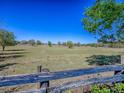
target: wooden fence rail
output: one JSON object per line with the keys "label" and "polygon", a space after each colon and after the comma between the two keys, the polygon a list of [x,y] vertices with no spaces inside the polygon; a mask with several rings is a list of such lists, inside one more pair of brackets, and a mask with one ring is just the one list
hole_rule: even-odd
{"label": "wooden fence rail", "polygon": [[[111,65],[109,66],[104,66],[88,68],[84,69],[72,70],[65,71],[53,72],[48,72],[32,74],[19,75],[11,76],[1,76],[0,79],[0,87],[10,86],[23,84],[34,83],[43,82],[53,80],[62,79],[67,78],[80,76],[85,75],[100,73],[104,72],[115,71],[119,71],[119,72],[123,70],[124,70],[124,65]],[[98,78],[90,78],[92,79],[78,81],[72,82],[67,83],[60,86],[54,87],[45,88],[33,91],[26,92],[29,93],[46,93],[46,91],[50,93],[60,93],[60,92],[70,88],[82,86],[92,84],[101,83],[112,82],[110,83],[117,81],[117,82],[122,81],[124,81],[124,75],[119,74],[117,75],[112,76],[114,77]],[[24,93],[23,91],[22,93]]]}

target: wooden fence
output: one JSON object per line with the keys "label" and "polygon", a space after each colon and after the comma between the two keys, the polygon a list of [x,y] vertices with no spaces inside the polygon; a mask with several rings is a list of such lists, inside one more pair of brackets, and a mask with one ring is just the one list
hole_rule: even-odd
{"label": "wooden fence", "polygon": [[[35,90],[24,92],[20,92],[23,93],[47,93],[45,92],[52,93],[61,93],[61,92],[71,88],[76,88],[80,86],[84,86],[94,84],[102,83],[106,83],[111,82],[111,83],[115,82],[119,82],[124,81],[124,75],[121,74],[121,73],[111,76],[113,77],[99,78],[92,78],[90,79],[77,81],[71,82],[64,84],[61,85],[56,87],[50,87],[48,83],[49,83],[50,80],[54,80],[67,78],[81,76],[86,75],[99,73],[111,71],[117,71],[119,72],[124,70],[124,65],[113,65],[109,66],[103,66],[90,68],[74,70],[63,71],[55,72],[45,72],[33,74],[20,75],[10,76],[1,76],[0,79],[0,87],[10,86],[24,84],[32,83],[36,83],[40,82],[41,88],[42,89],[37,90],[33,91]],[[45,83],[45,87],[44,85]]]}
{"label": "wooden fence", "polygon": [[[124,81],[124,75],[120,73],[124,70],[124,66],[122,61],[122,65],[114,65],[104,66],[94,67],[83,69],[71,70],[55,72],[49,72],[49,70],[47,69],[42,69],[42,68],[40,65],[38,68],[38,73],[30,74],[19,75],[11,76],[0,76],[0,87],[13,86],[23,84],[35,83],[39,83],[38,86],[39,89],[35,90],[28,91],[24,92],[19,92],[22,93],[60,93],[68,89],[75,88],[82,86],[83,86],[102,83],[102,84],[107,83],[111,83]],[[74,81],[63,84],[53,87],[54,86],[49,86],[49,81],[54,80],[62,79],[67,78],[75,77],[80,76],[94,74],[106,72],[110,72],[108,71],[113,71],[117,74],[113,74],[113,76],[112,77],[98,78],[91,78],[86,80]]]}

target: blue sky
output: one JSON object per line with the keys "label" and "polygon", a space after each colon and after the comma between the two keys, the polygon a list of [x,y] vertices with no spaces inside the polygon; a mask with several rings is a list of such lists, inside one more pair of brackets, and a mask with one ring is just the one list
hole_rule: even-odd
{"label": "blue sky", "polygon": [[67,41],[69,40],[75,42],[87,43],[96,42],[96,41],[93,36],[84,30],[82,25],[81,24],[81,18],[83,18],[83,12],[85,8],[90,6],[96,1],[94,0],[0,0],[0,25],[1,27],[13,32],[16,36],[17,40],[22,40],[37,39],[42,41],[43,42],[51,41],[55,43],[59,41],[64,42],[62,41]]}

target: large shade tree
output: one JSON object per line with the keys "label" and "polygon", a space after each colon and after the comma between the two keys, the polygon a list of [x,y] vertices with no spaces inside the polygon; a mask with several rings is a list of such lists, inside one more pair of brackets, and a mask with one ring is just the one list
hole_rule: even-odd
{"label": "large shade tree", "polygon": [[94,35],[95,35],[96,38],[100,41],[106,42],[110,42],[121,41],[123,38],[124,40],[124,2],[118,2],[115,0],[95,0],[97,1],[93,4],[94,5],[90,7],[85,10],[83,20],[82,18],[82,22],[84,29]]}
{"label": "large shade tree", "polygon": [[6,46],[10,46],[15,44],[15,37],[13,33],[5,30],[4,29],[0,29],[0,44],[2,47],[3,51],[4,51]]}

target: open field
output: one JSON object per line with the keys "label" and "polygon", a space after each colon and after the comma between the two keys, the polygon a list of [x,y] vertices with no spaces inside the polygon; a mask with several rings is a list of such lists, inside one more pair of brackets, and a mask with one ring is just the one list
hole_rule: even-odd
{"label": "open field", "polygon": [[[25,74],[28,73],[36,73],[38,64],[43,66],[43,68],[47,68],[51,70],[49,71],[57,71],[73,69],[84,68],[92,66],[87,64],[89,63],[87,61],[86,63],[87,57],[94,55],[117,55],[124,54],[124,50],[123,48],[117,49],[119,48],[102,48],[84,47],[75,47],[72,49],[66,48],[68,47],[56,46],[51,47],[45,46],[34,46],[36,47],[30,46],[16,46],[12,47],[8,47],[7,46],[6,51],[3,52],[1,48],[0,53],[0,74],[1,76],[5,75]],[[28,85],[23,85],[16,87],[8,88],[4,88],[0,89],[0,93],[8,93],[11,91],[18,91],[27,90],[31,89],[36,88],[36,84],[32,84]],[[51,82],[53,86],[54,85],[59,84],[63,82],[63,83],[73,79],[74,80],[82,79],[82,76],[80,79],[80,77],[75,79],[74,78],[63,80],[59,80]],[[86,76],[85,78],[87,78]]]}
{"label": "open field", "polygon": [[88,62],[86,62],[87,57],[89,57],[93,55],[115,55],[122,54],[124,53],[124,49],[120,48],[121,49],[113,48],[103,48],[79,47],[74,47],[73,49],[69,49],[66,47],[61,47],[53,46],[55,47],[41,46],[34,46],[36,47],[30,46],[16,46],[12,47],[7,47],[5,52],[1,51],[0,56],[0,75],[11,75],[20,74],[31,73],[35,73],[38,65],[42,65],[44,69],[45,68],[49,68],[51,72],[52,71],[58,71],[63,70],[74,69],[83,68],[91,66],[92,65],[88,65]]}

